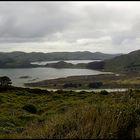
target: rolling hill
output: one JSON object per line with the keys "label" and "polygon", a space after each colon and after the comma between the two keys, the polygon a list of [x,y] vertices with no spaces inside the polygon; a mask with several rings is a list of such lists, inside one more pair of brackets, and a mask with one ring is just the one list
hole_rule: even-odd
{"label": "rolling hill", "polygon": [[94,60],[98,59],[103,60],[110,59],[116,56],[121,55],[119,54],[106,54],[98,52],[93,53],[91,52],[86,51],[82,52],[54,52],[50,53],[34,52],[29,53],[21,52],[15,51],[17,52],[10,52],[8,53],[4,52],[0,52],[0,68],[23,68],[34,67],[38,67],[38,65],[34,65],[30,63],[32,62],[41,61],[45,61],[62,60],[87,60],[89,59]]}
{"label": "rolling hill", "polygon": [[0,52],[0,60],[9,59],[14,59],[18,60],[16,59],[23,61],[27,61],[27,60],[31,62],[38,61],[61,60],[83,60],[94,59],[92,60],[99,59],[101,60],[110,59],[116,56],[121,55],[119,54],[107,54],[99,52],[94,52],[94,53],[87,51],[79,52],[81,51],[75,52],[54,52],[50,53],[34,52],[28,53],[22,52],[18,52],[19,51],[15,52],[11,52],[7,53],[3,52]]}
{"label": "rolling hill", "polygon": [[105,70],[114,71],[140,71],[140,50],[135,50],[137,51],[134,51],[130,53],[124,55],[118,56],[114,58],[109,60],[108,60],[103,61],[105,62],[104,68]]}

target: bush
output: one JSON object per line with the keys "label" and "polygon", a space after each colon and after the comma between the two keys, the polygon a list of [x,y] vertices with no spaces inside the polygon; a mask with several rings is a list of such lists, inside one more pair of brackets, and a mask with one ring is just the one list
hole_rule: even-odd
{"label": "bush", "polygon": [[90,88],[98,88],[102,86],[104,84],[101,82],[91,82],[93,83],[89,83],[88,86]]}
{"label": "bush", "polygon": [[83,90],[78,93],[80,94],[86,94],[86,91]]}
{"label": "bush", "polygon": [[71,83],[67,83],[62,86],[65,88],[69,88],[70,87],[77,88],[77,84]]}
{"label": "bush", "polygon": [[31,104],[25,104],[27,105],[23,106],[23,109],[29,112],[34,114],[37,113],[37,110],[35,106]]}
{"label": "bush", "polygon": [[42,94],[51,93],[47,90],[37,89],[33,89],[27,88],[25,89],[30,93],[38,94]]}
{"label": "bush", "polygon": [[59,94],[65,93],[64,92],[64,91],[60,89],[61,90],[54,91]]}
{"label": "bush", "polygon": [[108,95],[108,91],[104,90],[103,90],[99,93],[103,95]]}

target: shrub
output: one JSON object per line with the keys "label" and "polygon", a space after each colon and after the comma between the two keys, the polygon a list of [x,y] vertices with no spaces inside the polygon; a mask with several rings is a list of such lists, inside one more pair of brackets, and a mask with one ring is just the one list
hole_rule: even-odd
{"label": "shrub", "polygon": [[108,95],[108,91],[104,90],[103,90],[99,93],[103,95]]}
{"label": "shrub", "polygon": [[70,87],[77,88],[77,84],[71,83],[67,83],[62,86],[65,88],[69,88]]}
{"label": "shrub", "polygon": [[50,93],[48,90],[37,89],[33,89],[27,88],[26,90],[30,93],[38,94],[42,94],[45,93],[43,94]]}
{"label": "shrub", "polygon": [[91,82],[93,83],[89,83],[88,86],[90,88],[98,88],[102,86],[104,84],[101,82]]}
{"label": "shrub", "polygon": [[79,94],[85,94],[87,92],[85,91],[80,91]]}
{"label": "shrub", "polygon": [[23,109],[29,112],[34,114],[38,112],[37,111],[36,107],[32,104],[25,104],[27,105],[23,106]]}
{"label": "shrub", "polygon": [[52,117],[48,123],[44,126],[34,125],[31,127],[27,128],[27,129],[24,134],[29,134],[24,138],[34,138],[41,139],[39,138],[48,139],[133,139],[133,133],[135,126],[132,125],[135,124],[135,120],[132,116],[132,112],[128,112],[128,110],[127,109],[123,110],[119,107],[119,112],[117,112],[109,108],[109,106],[103,108],[101,107],[97,107],[86,105],[88,106],[80,106],[71,110],[68,111],[64,114],[58,115],[54,117]]}
{"label": "shrub", "polygon": [[61,90],[57,90],[56,93],[60,94],[64,93],[64,91],[60,89]]}

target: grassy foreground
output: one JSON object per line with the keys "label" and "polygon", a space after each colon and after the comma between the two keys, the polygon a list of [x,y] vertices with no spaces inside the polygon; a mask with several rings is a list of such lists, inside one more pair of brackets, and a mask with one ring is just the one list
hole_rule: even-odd
{"label": "grassy foreground", "polygon": [[5,138],[20,139],[31,139],[35,138],[42,139],[47,139],[45,138],[54,139],[56,138],[61,139],[75,139],[77,138],[82,139],[86,138],[93,139],[110,139],[114,138],[118,139],[123,138],[127,138],[131,139],[140,138],[140,90],[129,90],[125,92],[114,92],[110,93],[103,91],[98,93],[92,92],[81,92],[67,91],[59,90],[55,92],[53,91],[48,91],[37,89],[11,88],[13,89],[0,89],[0,138],[7,139]]}

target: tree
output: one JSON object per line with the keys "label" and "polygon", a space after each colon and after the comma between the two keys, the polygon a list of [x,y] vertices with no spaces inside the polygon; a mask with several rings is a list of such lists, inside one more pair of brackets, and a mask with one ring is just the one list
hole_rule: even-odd
{"label": "tree", "polygon": [[4,87],[11,86],[12,83],[10,78],[6,76],[2,76],[4,77],[0,77],[0,87]]}

